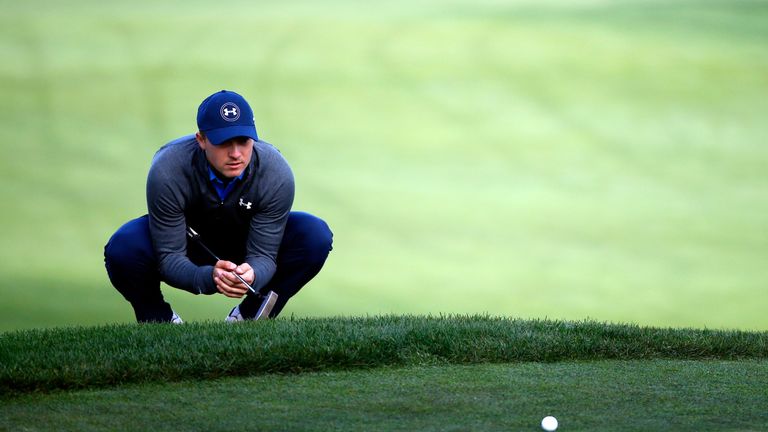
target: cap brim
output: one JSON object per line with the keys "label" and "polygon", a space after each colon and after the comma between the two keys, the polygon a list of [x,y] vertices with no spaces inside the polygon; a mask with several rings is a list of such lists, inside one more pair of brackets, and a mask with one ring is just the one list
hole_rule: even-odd
{"label": "cap brim", "polygon": [[205,131],[205,135],[213,145],[218,145],[230,139],[237,137],[248,137],[257,141],[258,137],[254,126],[231,126],[227,127]]}

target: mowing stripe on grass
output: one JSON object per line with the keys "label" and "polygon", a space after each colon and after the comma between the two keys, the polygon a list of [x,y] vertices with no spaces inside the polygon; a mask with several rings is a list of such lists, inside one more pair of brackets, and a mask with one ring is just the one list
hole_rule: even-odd
{"label": "mowing stripe on grass", "polygon": [[285,319],[237,324],[207,323],[176,325],[114,325],[98,327],[52,329],[12,332],[0,335],[0,391],[7,396],[22,392],[98,387],[135,382],[156,382],[252,375],[267,373],[330,370],[398,365],[461,364],[500,362],[618,359],[725,359],[768,358],[768,332],[644,328],[632,325],[609,324],[590,321],[572,322],[541,320],[522,320],[485,316],[446,316],[440,317],[385,316],[364,318]]}

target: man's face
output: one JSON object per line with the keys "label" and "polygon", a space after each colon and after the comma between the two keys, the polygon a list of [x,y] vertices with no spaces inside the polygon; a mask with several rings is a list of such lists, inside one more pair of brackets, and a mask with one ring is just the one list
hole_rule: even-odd
{"label": "man's face", "polygon": [[196,136],[200,148],[205,152],[207,160],[214,169],[223,175],[228,178],[233,178],[238,176],[243,172],[250,162],[252,155],[254,140],[247,137],[236,137],[226,141],[217,146],[212,144],[209,140],[198,133]]}

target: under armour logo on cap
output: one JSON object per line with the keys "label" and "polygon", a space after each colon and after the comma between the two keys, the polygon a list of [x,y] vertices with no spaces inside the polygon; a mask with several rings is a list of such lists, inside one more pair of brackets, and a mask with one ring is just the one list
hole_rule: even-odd
{"label": "under armour logo on cap", "polygon": [[221,116],[224,120],[229,122],[233,122],[238,120],[240,116],[240,111],[238,106],[231,102],[228,102],[221,106],[220,111]]}

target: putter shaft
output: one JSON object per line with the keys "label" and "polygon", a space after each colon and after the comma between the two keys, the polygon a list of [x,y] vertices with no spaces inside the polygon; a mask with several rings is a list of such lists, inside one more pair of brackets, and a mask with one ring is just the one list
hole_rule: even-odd
{"label": "putter shaft", "polygon": [[258,294],[257,293],[254,288],[239,275],[233,271],[231,273],[235,275],[239,280],[242,283],[254,294]]}
{"label": "putter shaft", "polygon": [[[209,254],[217,261],[221,261],[221,259],[215,254],[201,241],[198,233],[194,231],[191,227],[187,227],[187,235],[194,241],[202,247]],[[235,275],[241,283],[242,283],[254,294],[258,294],[256,290],[238,274],[233,271],[231,273]]]}

